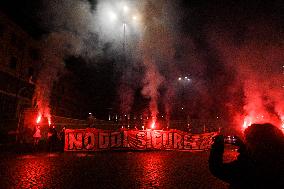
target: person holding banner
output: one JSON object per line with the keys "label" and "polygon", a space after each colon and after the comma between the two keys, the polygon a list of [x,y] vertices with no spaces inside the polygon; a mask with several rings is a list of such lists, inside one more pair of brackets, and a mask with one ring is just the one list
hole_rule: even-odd
{"label": "person holding banner", "polygon": [[51,143],[52,132],[52,128],[53,127],[49,126],[47,136],[47,140],[49,146]]}
{"label": "person holding banner", "polygon": [[212,174],[218,178],[230,184],[230,188],[252,189],[271,188],[284,188],[284,181],[283,177],[284,169],[284,136],[281,130],[271,124],[268,123],[264,124],[253,124],[244,131],[244,142],[238,138],[233,144],[239,147],[238,151],[239,153],[237,160],[227,163],[223,163],[224,143],[224,138],[221,134],[215,138],[211,148],[209,159],[209,168]]}
{"label": "person holding banner", "polygon": [[48,132],[48,145],[49,151],[54,151],[56,147],[57,139],[57,132],[55,126],[55,125],[51,126],[50,125]]}
{"label": "person holding banner", "polygon": [[65,131],[66,127],[64,126],[60,132],[59,137],[60,135],[60,143],[61,147],[60,145],[61,149],[59,149],[63,152],[64,152],[65,140]]}

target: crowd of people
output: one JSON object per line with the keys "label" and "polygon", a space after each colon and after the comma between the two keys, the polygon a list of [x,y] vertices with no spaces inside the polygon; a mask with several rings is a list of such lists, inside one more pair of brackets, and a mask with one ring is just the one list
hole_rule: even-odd
{"label": "crowd of people", "polygon": [[[56,129],[55,125],[50,125],[48,129],[47,136],[47,147],[48,151],[59,151],[59,150],[63,151],[64,149],[64,141],[65,143],[64,137],[65,127],[63,127],[61,131],[58,133]],[[34,131],[34,136],[33,134],[34,142],[34,148],[37,149],[39,142],[42,137],[41,131],[39,125],[36,125]]]}

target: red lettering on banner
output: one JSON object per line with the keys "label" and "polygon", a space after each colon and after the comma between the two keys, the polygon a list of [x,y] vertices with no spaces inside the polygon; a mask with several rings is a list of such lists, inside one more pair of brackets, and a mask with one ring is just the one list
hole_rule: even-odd
{"label": "red lettering on banner", "polygon": [[81,150],[83,146],[82,143],[82,141],[83,133],[78,133],[74,132],[76,133],[68,133],[68,149],[71,150]]}
{"label": "red lettering on banner", "polygon": [[163,147],[166,149],[173,149],[173,133],[169,132],[166,132],[162,134],[163,138]]}
{"label": "red lettering on banner", "polygon": [[215,133],[209,133],[205,134],[202,134],[201,137],[200,144],[199,148],[202,149],[210,149],[210,145],[211,146],[213,142],[212,137],[216,136],[213,134]]}
{"label": "red lettering on banner", "polygon": [[100,130],[92,128],[88,128],[86,129],[76,129],[78,130],[66,129],[65,132],[65,151],[93,151],[109,149],[128,149],[139,150],[154,149],[177,150],[204,150],[209,149],[212,143],[212,137],[216,136],[217,132],[198,134],[192,134],[176,130],[165,131],[159,130],[139,130],[141,131],[135,130],[114,131],[104,130]]}
{"label": "red lettering on banner", "polygon": [[176,148],[181,149],[183,149],[183,144],[182,146],[183,140],[182,135],[178,134],[179,133],[174,133],[174,149],[178,149]]}
{"label": "red lettering on banner", "polygon": [[152,134],[152,144],[153,148],[157,149],[161,149],[163,144],[163,140],[162,136],[163,136],[161,132],[159,131],[153,131]]}
{"label": "red lettering on banner", "polygon": [[121,133],[119,132],[112,132],[111,135],[111,147],[121,147]]}
{"label": "red lettering on banner", "polygon": [[99,135],[99,147],[100,149],[104,149],[109,148],[110,143],[109,139],[110,141],[110,138],[109,133],[100,132]]}
{"label": "red lettering on banner", "polygon": [[129,146],[128,137],[128,132],[127,131],[123,131],[123,147],[131,147]]}
{"label": "red lettering on banner", "polygon": [[184,148],[185,150],[189,150],[193,148],[192,147],[189,140],[190,140],[191,136],[189,135],[185,135],[184,138]]}
{"label": "red lettering on banner", "polygon": [[89,150],[94,149],[95,145],[95,137],[94,133],[90,132],[87,132],[84,137],[84,143],[85,149]]}
{"label": "red lettering on banner", "polygon": [[199,145],[198,142],[200,138],[199,135],[191,135],[191,136],[189,140],[189,144],[191,147],[191,149],[197,149],[195,150],[199,149]]}
{"label": "red lettering on banner", "polygon": [[146,143],[146,148],[151,149],[152,147],[152,140],[151,131],[147,131],[146,134],[147,132]]}
{"label": "red lettering on banner", "polygon": [[138,141],[137,147],[140,149],[146,149],[146,140],[147,134],[145,132],[141,131],[137,133],[136,136],[136,137]]}

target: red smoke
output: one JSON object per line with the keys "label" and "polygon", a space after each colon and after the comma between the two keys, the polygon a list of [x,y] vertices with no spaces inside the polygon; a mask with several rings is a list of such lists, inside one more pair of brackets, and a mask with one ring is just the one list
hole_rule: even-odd
{"label": "red smoke", "polygon": [[64,67],[64,57],[69,54],[76,54],[79,49],[78,44],[80,44],[73,35],[67,32],[63,33],[51,33],[46,39],[41,41],[42,45],[42,54],[41,56],[42,60],[39,75],[37,76],[36,85],[35,91],[33,99],[35,105],[38,110],[41,117],[46,117],[50,126],[51,123],[51,112],[50,101],[52,88],[54,83],[57,79],[59,75],[62,71]]}
{"label": "red smoke", "polygon": [[[211,32],[209,35],[211,45],[218,50],[219,55],[226,67],[228,72],[235,73],[235,79],[231,87],[233,92],[242,91],[243,97],[241,102],[234,101],[232,98],[228,104],[237,129],[243,129],[253,123],[258,123],[269,122],[280,127],[284,120],[284,98],[283,100],[284,92],[283,88],[284,80],[283,73],[284,53],[284,46],[280,44],[281,38],[277,38],[276,29],[271,26],[270,28],[256,26],[249,28],[246,34],[246,38],[239,44],[233,41],[234,37],[223,30],[216,32],[216,28],[212,28]],[[242,109],[238,109],[237,107],[242,107]],[[231,93],[232,96],[236,94]]]}
{"label": "red smoke", "polygon": [[[144,73],[144,77],[142,82],[143,88],[141,92],[144,97],[149,98],[149,111],[151,112],[151,116],[155,121],[159,112],[158,105],[161,101],[162,103],[160,92],[161,87],[166,87],[166,93],[162,95],[167,120],[171,111],[171,103],[174,93],[172,89],[173,84],[173,79],[169,77],[176,70],[171,69],[173,64],[175,51],[174,48],[174,39],[173,34],[170,30],[166,23],[166,19],[168,19],[168,15],[163,15],[163,12],[166,8],[166,4],[162,1],[155,1],[155,3],[148,2],[145,6],[143,11],[145,28],[144,34],[140,42],[140,47],[142,54],[143,64],[145,72]],[[168,72],[164,73],[166,69]]]}
{"label": "red smoke", "polygon": [[143,61],[146,67],[146,71],[144,81],[144,87],[142,90],[142,94],[150,99],[149,109],[151,113],[151,118],[152,116],[155,120],[156,119],[158,112],[158,102],[159,94],[158,90],[163,80],[163,78],[159,73],[156,66],[155,65],[151,60],[147,59]]}

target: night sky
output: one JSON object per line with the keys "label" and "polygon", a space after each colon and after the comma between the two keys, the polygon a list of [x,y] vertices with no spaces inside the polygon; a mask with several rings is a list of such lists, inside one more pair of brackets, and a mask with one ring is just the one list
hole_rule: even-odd
{"label": "night sky", "polygon": [[[86,15],[99,15],[103,1],[87,0],[75,1],[57,0],[1,0],[1,8],[34,37],[40,40],[47,38],[53,33],[67,32],[78,37],[83,44],[84,48],[80,47],[80,53],[74,53],[74,48],[63,56],[66,69],[73,72],[80,80],[77,88],[91,100],[88,109],[99,114],[106,114],[108,108],[112,108],[123,113],[136,112],[143,112],[146,108],[152,113],[168,114],[177,117],[182,114],[178,109],[183,106],[192,118],[204,118],[221,117],[227,120],[232,120],[241,115],[251,115],[256,111],[271,115],[276,113],[279,118],[283,111],[284,103],[281,99],[283,95],[283,85],[284,45],[284,2],[280,0],[274,1],[237,1],[223,2],[219,1],[161,0],[148,0],[138,5],[134,3],[139,11],[143,11],[144,27],[144,35],[140,41],[135,38],[128,47],[126,60],[133,63],[121,67],[121,62],[125,61],[121,48],[115,39],[95,29],[93,33],[91,29],[91,23],[96,27],[98,19],[94,19],[94,23],[86,18]],[[176,84],[177,78],[186,76],[190,77],[192,86]],[[80,16],[84,17],[82,22],[77,22]],[[87,5],[84,9],[78,8],[78,3],[80,7]],[[121,104],[128,98],[127,104]],[[62,13],[57,12],[63,7]],[[262,105],[256,106],[256,102]],[[257,107],[254,111],[251,107]]]}

